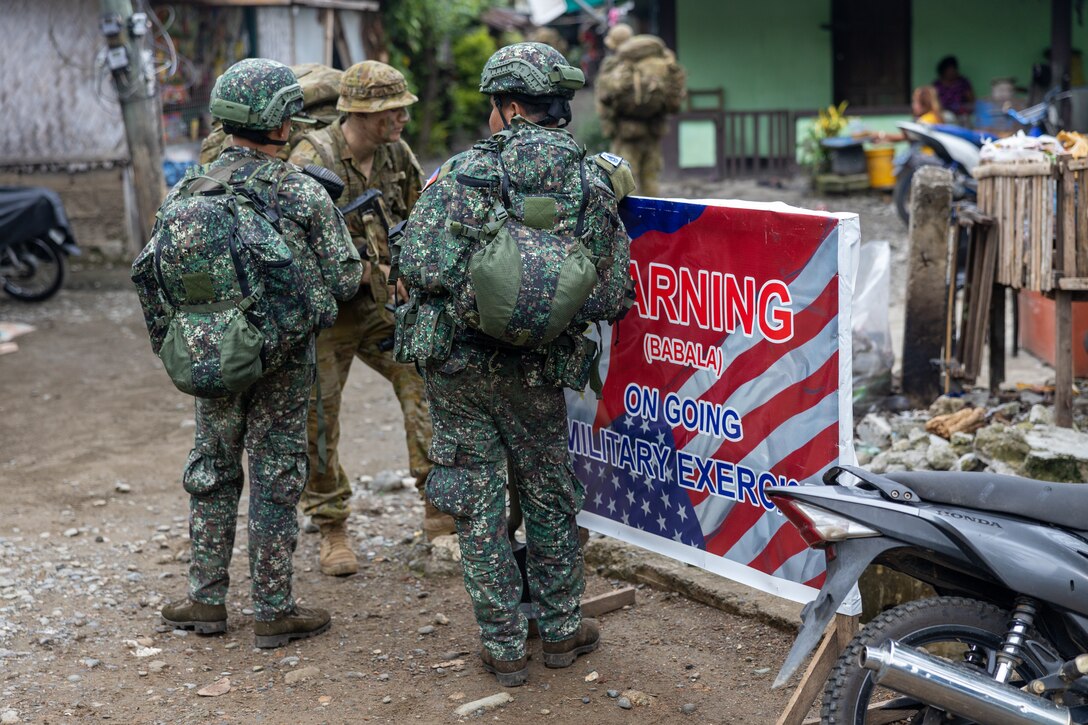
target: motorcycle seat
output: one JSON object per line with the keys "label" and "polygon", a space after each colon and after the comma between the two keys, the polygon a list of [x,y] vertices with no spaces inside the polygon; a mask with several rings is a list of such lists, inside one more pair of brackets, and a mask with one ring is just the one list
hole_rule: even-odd
{"label": "motorcycle seat", "polygon": [[910,488],[924,501],[1024,517],[1072,529],[1084,529],[1088,516],[1088,484],[1051,482],[997,474],[972,472],[931,472],[907,471],[887,473],[885,477]]}

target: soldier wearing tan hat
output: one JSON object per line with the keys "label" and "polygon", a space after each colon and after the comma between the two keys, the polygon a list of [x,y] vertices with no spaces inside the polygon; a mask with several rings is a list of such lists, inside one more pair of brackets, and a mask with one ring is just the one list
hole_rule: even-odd
{"label": "soldier wearing tan hat", "polygon": [[[427,457],[431,436],[431,422],[422,380],[413,365],[396,363],[389,344],[395,331],[392,316],[385,307],[395,293],[387,284],[390,262],[386,228],[406,219],[422,190],[421,167],[401,135],[410,118],[408,107],[417,101],[399,70],[381,62],[367,61],[352,66],[343,73],[336,108],[344,114],[338,121],[303,138],[292,152],[289,161],[301,166],[311,163],[330,169],[346,183],[344,192],[336,201],[341,208],[373,188],[382,192],[376,203],[347,214],[346,219],[351,236],[367,264],[359,293],[351,301],[340,303],[336,323],[318,337],[317,360],[327,456],[324,472],[319,465],[316,390],[311,400],[309,428],[310,450],[310,477],[300,503],[321,531],[320,568],[323,573],[339,577],[357,572],[357,562],[346,529],[351,493],[350,479],[338,459],[340,400],[353,359],[357,357],[392,383],[404,415],[410,471],[420,491],[432,464]],[[428,536],[454,532],[453,520],[428,506],[423,529]]]}

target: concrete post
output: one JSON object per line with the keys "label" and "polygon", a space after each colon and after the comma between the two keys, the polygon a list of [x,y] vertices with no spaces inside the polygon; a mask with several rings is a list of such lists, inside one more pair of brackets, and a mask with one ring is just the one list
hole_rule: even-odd
{"label": "concrete post", "polygon": [[915,407],[924,408],[941,394],[940,371],[933,361],[941,360],[946,324],[946,281],[948,273],[948,249],[952,194],[952,175],[948,170],[935,166],[923,166],[913,174],[910,207],[910,250],[907,286],[902,369],[902,391]]}

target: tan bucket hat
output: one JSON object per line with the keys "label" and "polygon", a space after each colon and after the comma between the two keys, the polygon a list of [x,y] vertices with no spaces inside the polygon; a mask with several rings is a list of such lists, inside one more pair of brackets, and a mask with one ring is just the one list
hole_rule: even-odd
{"label": "tan bucket hat", "polygon": [[406,81],[402,73],[387,64],[372,60],[355,64],[344,71],[340,84],[340,94],[336,107],[338,111],[371,113],[408,106],[418,101],[418,97],[408,91]]}

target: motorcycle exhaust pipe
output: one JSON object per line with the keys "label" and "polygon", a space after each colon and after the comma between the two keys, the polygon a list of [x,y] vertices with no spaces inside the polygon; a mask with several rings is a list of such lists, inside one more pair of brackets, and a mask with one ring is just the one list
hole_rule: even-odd
{"label": "motorcycle exhaust pipe", "polygon": [[859,665],[872,671],[875,682],[945,711],[985,725],[1072,725],[1070,710],[1052,702],[998,682],[981,672],[972,671],[894,641],[889,641],[877,648],[865,647],[859,656]]}

